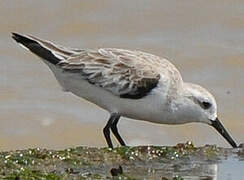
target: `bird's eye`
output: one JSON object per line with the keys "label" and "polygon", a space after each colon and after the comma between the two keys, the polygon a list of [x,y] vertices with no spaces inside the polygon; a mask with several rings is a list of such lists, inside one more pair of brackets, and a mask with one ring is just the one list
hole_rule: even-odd
{"label": "bird's eye", "polygon": [[202,106],[204,109],[208,109],[213,105],[211,103],[207,102],[203,101],[205,102],[202,102]]}

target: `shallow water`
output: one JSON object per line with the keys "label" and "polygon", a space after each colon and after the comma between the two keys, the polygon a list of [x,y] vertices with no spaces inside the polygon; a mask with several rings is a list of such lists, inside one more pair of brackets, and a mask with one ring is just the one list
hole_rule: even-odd
{"label": "shallow water", "polygon": [[[54,77],[47,67],[36,57],[20,48],[9,36],[12,31],[36,35],[42,38],[51,40],[67,46],[80,47],[117,47],[143,50],[170,59],[180,70],[185,81],[198,83],[207,88],[215,95],[218,103],[219,117],[235,139],[239,143],[244,141],[244,112],[241,108],[244,104],[244,63],[243,59],[244,55],[244,1],[213,0],[196,0],[188,1],[164,0],[110,1],[106,0],[94,1],[49,1],[45,0],[36,2],[30,0],[0,1],[0,51],[1,55],[0,66],[0,119],[1,123],[0,130],[0,150],[18,149],[33,147],[63,148],[77,145],[104,146],[105,142],[102,133],[102,129],[109,116],[107,112],[71,94],[62,92]],[[188,140],[193,140],[196,145],[215,144],[228,148],[227,143],[211,128],[206,125],[192,124],[177,126],[160,125],[130,120],[122,118],[119,124],[120,132],[129,145],[153,144],[158,145],[171,145]]]}
{"label": "shallow water", "polygon": [[[170,153],[169,152],[170,156],[165,156],[169,159],[156,158],[157,156],[152,147],[147,154],[147,158],[142,158],[141,154],[137,155],[140,160],[137,159],[134,154],[138,154],[136,150],[135,153],[131,153],[130,160],[135,162],[128,166],[128,162],[121,166],[124,167],[124,172],[130,176],[137,179],[162,179],[163,177],[171,179],[173,177],[180,177],[186,180],[226,180],[231,180],[240,179],[244,176],[242,170],[244,167],[244,153],[243,149],[224,149],[218,150],[213,147],[204,146],[195,151],[199,152],[194,154],[194,153],[182,156],[176,152]],[[181,152],[187,153],[187,148]],[[150,149],[150,146],[145,148]],[[151,152],[153,155],[149,155]]]}
{"label": "shallow water", "polygon": [[145,165],[145,164],[141,165],[141,168],[138,168],[138,164],[135,168],[129,167],[126,172],[133,177],[140,179],[160,179],[163,177],[181,177],[185,180],[201,180],[199,179],[208,180],[234,180],[239,179],[243,177],[243,173],[242,169],[244,168],[244,162],[235,156],[230,156],[225,158],[221,158],[217,160],[206,160],[202,159],[194,160],[195,159],[189,160],[181,160],[174,162],[169,162],[153,163]]}

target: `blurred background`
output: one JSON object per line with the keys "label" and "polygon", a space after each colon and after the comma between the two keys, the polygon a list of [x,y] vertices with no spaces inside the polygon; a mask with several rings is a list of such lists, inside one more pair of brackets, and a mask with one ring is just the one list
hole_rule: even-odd
{"label": "blurred background", "polygon": [[[152,1],[146,0],[126,0],[120,1],[104,0],[74,1],[57,0],[47,1],[18,0],[6,1],[1,0],[0,6],[0,150],[10,150],[34,147],[41,147],[58,149],[82,145],[93,146],[107,146],[102,131],[108,119],[109,115],[106,111],[88,102],[62,90],[53,75],[45,64],[40,59],[18,46],[11,38],[11,32],[16,32],[34,35],[44,39],[48,39],[65,46],[81,48],[112,47],[141,50],[167,58],[178,67],[185,81],[199,84],[208,89],[215,95],[218,105],[218,114],[223,123],[238,143],[244,142],[244,113],[243,109],[244,105],[244,2],[240,0],[229,1],[225,0],[156,0]],[[188,124],[175,126],[154,124],[150,123],[121,118],[118,128],[128,145],[172,145],[189,140],[193,141],[195,145],[200,146],[207,144],[217,144],[218,146],[229,147],[222,137],[211,127],[201,124]]]}

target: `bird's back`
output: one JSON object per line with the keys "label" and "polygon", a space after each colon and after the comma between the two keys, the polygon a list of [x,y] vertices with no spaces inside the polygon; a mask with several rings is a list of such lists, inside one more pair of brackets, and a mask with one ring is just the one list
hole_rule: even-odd
{"label": "bird's back", "polygon": [[81,75],[91,83],[95,85],[103,88],[123,98],[140,98],[144,96],[151,90],[157,86],[159,82],[164,83],[172,83],[172,84],[181,82],[181,76],[177,69],[167,60],[151,54],[140,51],[111,48],[102,48],[98,49],[85,49],[80,52],[80,54],[77,54],[63,61],[59,64],[64,70],[75,73],[81,73]]}
{"label": "bird's back", "polygon": [[[154,88],[159,86],[165,90],[171,89],[172,92],[177,90],[182,83],[181,75],[174,65],[167,60],[163,58],[147,53],[141,51],[112,48],[86,49],[76,49],[64,47],[45,40],[42,40],[33,36],[20,35],[13,32],[13,37],[17,42],[26,47],[35,54],[39,56],[47,62],[50,68],[54,71],[56,78],[60,81],[58,78],[60,72],[64,73],[79,74],[80,78],[81,78],[96,86],[100,87],[110,92],[114,95],[119,96],[122,98],[126,98],[139,99],[149,94]],[[62,86],[66,84],[61,83]]]}

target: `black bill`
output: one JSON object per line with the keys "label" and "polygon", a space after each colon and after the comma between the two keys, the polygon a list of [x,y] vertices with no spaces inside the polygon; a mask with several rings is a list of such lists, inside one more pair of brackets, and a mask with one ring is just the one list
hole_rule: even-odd
{"label": "black bill", "polygon": [[211,125],[226,139],[233,148],[237,148],[237,144],[235,142],[229,134],[221,123],[217,117],[216,119],[211,121],[212,123]]}

